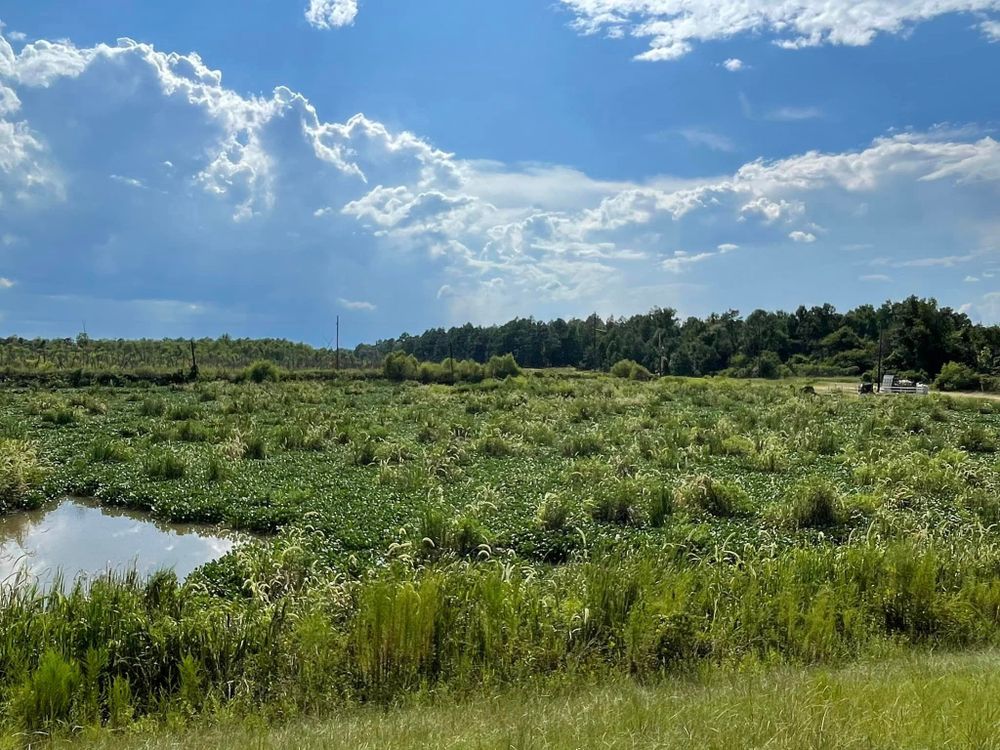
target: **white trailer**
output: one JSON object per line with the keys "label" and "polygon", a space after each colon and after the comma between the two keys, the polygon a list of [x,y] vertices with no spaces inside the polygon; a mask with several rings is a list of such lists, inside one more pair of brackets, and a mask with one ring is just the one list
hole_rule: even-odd
{"label": "white trailer", "polygon": [[892,374],[885,374],[878,393],[885,395],[914,395],[925,396],[929,395],[929,386],[921,383],[915,383],[911,381],[897,378]]}

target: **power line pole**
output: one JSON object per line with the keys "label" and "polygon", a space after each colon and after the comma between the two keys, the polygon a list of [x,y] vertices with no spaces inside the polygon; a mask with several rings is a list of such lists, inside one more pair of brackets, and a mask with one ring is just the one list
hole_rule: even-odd
{"label": "power line pole", "polygon": [[664,360],[662,340],[663,329],[661,328],[657,330],[657,375],[662,376],[664,372]]}
{"label": "power line pole", "polygon": [[340,369],[340,355],[339,332],[339,314],[336,317],[336,335],[335,368],[338,372]]}
{"label": "power line pole", "polygon": [[593,346],[595,370],[600,370],[600,365],[597,344],[597,325],[598,317],[596,311],[593,316],[592,346]]}
{"label": "power line pole", "polygon": [[195,342],[193,338],[190,340],[191,356],[191,361],[190,378],[193,380],[197,380],[199,373],[199,369],[197,364]]}
{"label": "power line pole", "polygon": [[877,364],[877,375],[876,386],[879,393],[881,391],[882,375],[883,344],[884,338],[883,330],[880,324],[879,331],[879,342]]}

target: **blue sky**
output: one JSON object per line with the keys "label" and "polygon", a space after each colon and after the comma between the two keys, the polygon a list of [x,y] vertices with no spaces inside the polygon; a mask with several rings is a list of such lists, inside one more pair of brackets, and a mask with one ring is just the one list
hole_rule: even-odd
{"label": "blue sky", "polygon": [[1000,322],[1000,103],[992,73],[1000,68],[1000,0],[805,0],[753,3],[734,0],[268,0],[154,3],[119,0],[92,2],[0,2],[0,333],[30,336],[74,335],[85,323],[91,335],[108,337],[217,335],[280,336],[328,344],[336,314],[349,344],[432,326],[524,316],[623,315],[667,305],[689,314],[834,302],[840,308],[914,294],[933,296],[983,322]]}

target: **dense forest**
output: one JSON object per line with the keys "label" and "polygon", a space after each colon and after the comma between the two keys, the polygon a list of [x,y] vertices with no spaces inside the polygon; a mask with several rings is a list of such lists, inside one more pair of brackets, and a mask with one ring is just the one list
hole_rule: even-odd
{"label": "dense forest", "polygon": [[[493,355],[512,353],[520,364],[529,367],[575,366],[591,369],[607,369],[621,359],[632,359],[655,373],[691,376],[714,374],[759,377],[840,375],[857,376],[874,373],[881,349],[884,369],[925,381],[937,377],[946,363],[958,363],[973,372],[990,377],[1000,375],[1000,326],[974,325],[966,314],[938,305],[935,300],[912,297],[900,302],[887,302],[877,308],[867,304],[841,314],[831,305],[798,308],[794,313],[756,310],[744,318],[735,310],[702,318],[679,319],[675,311],[668,308],[626,318],[557,320],[546,322],[518,318],[500,326],[433,329],[420,335],[379,342],[374,349],[383,354],[399,348],[424,361],[438,361],[447,357],[485,361]],[[358,352],[369,357],[367,347],[358,347]]]}
{"label": "dense forest", "polygon": [[[574,367],[607,370],[618,360],[632,359],[655,373],[693,376],[719,374],[748,377],[873,375],[881,350],[884,369],[925,381],[936,378],[947,363],[956,363],[965,388],[994,387],[1000,372],[1000,326],[974,325],[966,314],[938,305],[935,300],[912,297],[899,302],[887,302],[877,308],[867,304],[841,314],[831,305],[798,308],[794,313],[757,310],[744,317],[734,310],[701,318],[680,319],[674,309],[664,308],[625,318],[558,319],[547,322],[522,317],[500,325],[439,328],[342,351],[273,339],[204,338],[194,342],[194,360],[201,370],[234,371],[260,360],[270,360],[286,370],[312,370],[378,368],[389,352],[402,351],[426,362],[448,359],[482,361],[511,352],[519,364],[529,367]],[[119,370],[190,371],[193,345],[187,340],[93,340],[82,334],[74,339],[0,339],[0,367],[10,370]]]}

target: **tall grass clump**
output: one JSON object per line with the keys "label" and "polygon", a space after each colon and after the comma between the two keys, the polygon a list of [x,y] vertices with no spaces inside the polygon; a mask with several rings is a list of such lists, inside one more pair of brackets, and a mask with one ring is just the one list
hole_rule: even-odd
{"label": "tall grass clump", "polygon": [[706,474],[685,478],[675,489],[673,499],[673,506],[693,516],[707,515],[718,517],[727,517],[735,515],[740,511],[745,498],[743,491],[733,483],[714,479]]}
{"label": "tall grass clump", "polygon": [[643,489],[639,483],[631,480],[607,481],[594,488],[593,494],[587,503],[587,508],[592,518],[598,522],[622,525],[640,525],[645,519],[643,503]]}
{"label": "tall grass clump", "polygon": [[604,441],[600,435],[593,433],[576,433],[571,435],[562,442],[560,449],[562,455],[568,458],[584,457],[597,455],[603,451],[605,446]]}
{"label": "tall grass clump", "polygon": [[91,444],[88,454],[88,458],[91,463],[123,463],[127,461],[129,457],[128,449],[121,443],[101,438]]}
{"label": "tall grass clump", "polygon": [[466,512],[455,517],[451,517],[441,508],[429,506],[422,511],[416,531],[418,545],[423,556],[433,559],[448,555],[455,555],[461,557],[476,555],[489,547],[490,535],[480,520],[471,512]]}
{"label": "tall grass clump", "polygon": [[648,495],[646,512],[649,524],[655,528],[665,526],[674,509],[674,494],[669,486],[662,484],[653,488]]}
{"label": "tall grass clump", "polygon": [[167,409],[166,402],[161,398],[151,397],[143,400],[140,405],[139,410],[139,415],[146,417],[159,417],[164,415]]}
{"label": "tall grass clump", "polygon": [[156,480],[174,480],[183,478],[187,470],[187,464],[182,457],[172,452],[165,451],[147,456],[144,462],[144,467],[148,478]]}
{"label": "tall grass clump", "polygon": [[200,443],[209,441],[212,436],[210,430],[202,423],[191,419],[187,419],[179,424],[174,433],[174,438],[179,441],[193,443]]}
{"label": "tall grass clump", "polygon": [[172,406],[168,411],[167,415],[170,420],[178,422],[189,421],[197,419],[199,415],[198,407],[194,404],[184,403],[179,403]]}
{"label": "tall grass clump", "polygon": [[44,471],[40,462],[36,445],[28,441],[3,438],[0,441],[0,512],[4,511],[22,504],[29,495],[38,490],[44,478]]}
{"label": "tall grass clump", "polygon": [[242,458],[249,460],[265,460],[268,456],[268,446],[264,436],[257,434],[246,435],[243,445]]}
{"label": "tall grass clump", "polygon": [[492,432],[478,439],[475,444],[475,450],[480,454],[486,457],[497,458],[506,458],[517,454],[517,447],[512,441],[510,436],[497,432]]}
{"label": "tall grass clump", "polygon": [[961,433],[958,443],[960,447],[971,452],[982,453],[992,453],[997,451],[997,439],[996,435],[981,425],[972,425]]}
{"label": "tall grass clump", "polygon": [[55,426],[68,426],[77,423],[79,419],[77,412],[72,408],[68,406],[59,406],[48,409],[42,413],[42,421]]}
{"label": "tall grass clump", "polygon": [[794,528],[824,528],[836,525],[840,520],[842,500],[836,487],[828,480],[822,477],[815,476],[806,479],[793,486],[784,499],[784,503],[781,509],[781,515],[785,522]]}
{"label": "tall grass clump", "polygon": [[267,382],[278,382],[281,378],[281,371],[275,363],[265,360],[260,360],[251,364],[243,373],[244,379],[254,383],[261,384]]}
{"label": "tall grass clump", "polygon": [[572,511],[572,503],[566,495],[561,493],[547,493],[536,510],[535,521],[539,528],[545,531],[554,532],[559,532],[565,529],[570,522]]}

